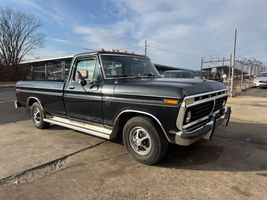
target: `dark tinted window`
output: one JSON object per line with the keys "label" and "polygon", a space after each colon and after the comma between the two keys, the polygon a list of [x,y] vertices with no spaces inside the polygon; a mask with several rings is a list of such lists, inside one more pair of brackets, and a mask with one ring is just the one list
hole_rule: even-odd
{"label": "dark tinted window", "polygon": [[163,75],[163,77],[168,78],[177,78],[178,77],[178,73],[174,72],[164,72]]}
{"label": "dark tinted window", "polygon": [[183,72],[183,78],[194,78],[194,74],[191,72]]}
{"label": "dark tinted window", "polygon": [[185,71],[187,72],[181,71],[167,71],[162,73],[163,77],[168,78],[194,78],[194,76],[193,72],[187,71],[189,72]]}
{"label": "dark tinted window", "polygon": [[262,74],[259,74],[255,77],[267,77],[267,73],[260,73]]}

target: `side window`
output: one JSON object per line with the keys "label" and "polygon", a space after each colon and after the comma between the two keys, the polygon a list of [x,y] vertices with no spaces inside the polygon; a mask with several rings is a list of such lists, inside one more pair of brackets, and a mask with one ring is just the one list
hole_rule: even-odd
{"label": "side window", "polygon": [[92,82],[93,80],[97,80],[101,79],[101,74],[99,66],[98,67],[96,59],[88,59],[84,60],[81,60],[77,61],[76,65],[76,69],[74,79],[76,81],[80,81],[78,80],[84,79],[88,82]]}

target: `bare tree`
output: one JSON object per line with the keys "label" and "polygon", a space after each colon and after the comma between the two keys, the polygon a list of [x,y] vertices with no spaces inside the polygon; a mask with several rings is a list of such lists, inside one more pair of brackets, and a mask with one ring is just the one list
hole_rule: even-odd
{"label": "bare tree", "polygon": [[26,54],[33,50],[42,46],[44,39],[44,34],[40,31],[41,23],[37,20],[32,17],[25,14],[21,12],[15,11],[9,8],[2,8],[0,11],[0,61],[3,65],[8,66],[16,66],[23,58]]}

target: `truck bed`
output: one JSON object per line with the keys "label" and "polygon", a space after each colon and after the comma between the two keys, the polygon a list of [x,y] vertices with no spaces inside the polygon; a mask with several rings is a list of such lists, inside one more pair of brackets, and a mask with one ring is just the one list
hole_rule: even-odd
{"label": "truck bed", "polygon": [[66,115],[66,112],[64,104],[63,95],[63,89],[65,84],[63,80],[50,80],[42,81],[44,80],[40,81],[21,81],[17,82],[16,87],[16,93],[18,101],[22,106],[30,105],[31,103],[31,99],[38,99],[42,104],[47,113],[57,115]]}

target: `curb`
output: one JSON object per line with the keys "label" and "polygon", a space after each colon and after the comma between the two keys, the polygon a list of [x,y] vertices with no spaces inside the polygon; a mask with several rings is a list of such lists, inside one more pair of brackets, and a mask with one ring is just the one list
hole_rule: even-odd
{"label": "curb", "polygon": [[1,85],[0,83],[0,88],[2,88],[15,87],[16,86],[15,82],[14,84],[7,84]]}

